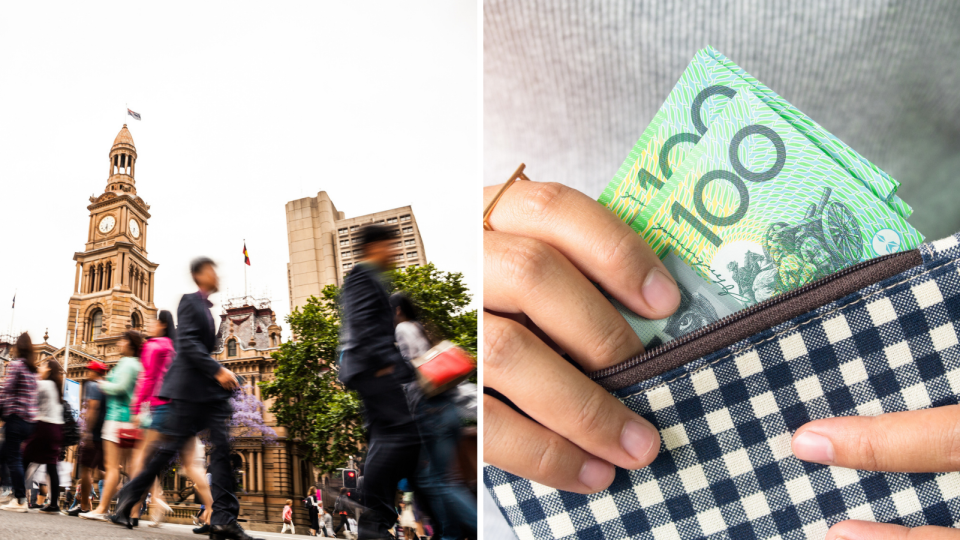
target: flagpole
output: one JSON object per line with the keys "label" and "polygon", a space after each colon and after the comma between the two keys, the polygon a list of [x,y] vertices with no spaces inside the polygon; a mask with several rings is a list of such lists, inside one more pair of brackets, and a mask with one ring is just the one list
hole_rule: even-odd
{"label": "flagpole", "polygon": [[70,357],[70,333],[67,329],[66,336],[66,346],[65,351],[64,366],[63,387],[61,390],[61,396],[65,389],[65,385],[68,377],[68,372]]}
{"label": "flagpole", "polygon": [[246,257],[247,259],[245,244],[245,240],[244,238],[244,243],[245,259],[244,263],[245,285],[245,290],[244,288],[245,294],[244,300],[246,303],[247,291],[247,270]]}
{"label": "flagpole", "polygon": [[13,331],[12,329],[14,325],[15,315],[15,300],[17,293],[17,289],[15,289],[15,293],[14,298],[12,304],[12,309],[10,326],[8,334],[13,337]]}

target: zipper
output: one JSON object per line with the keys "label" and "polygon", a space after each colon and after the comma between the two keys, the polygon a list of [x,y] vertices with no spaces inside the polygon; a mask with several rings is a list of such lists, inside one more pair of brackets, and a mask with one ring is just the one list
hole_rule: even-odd
{"label": "zipper", "polygon": [[[661,359],[668,360],[667,355],[681,348],[686,348],[709,335],[731,327],[763,311],[779,307],[814,291],[837,282],[849,281],[852,274],[862,273],[867,269],[879,266],[880,277],[874,272],[865,272],[871,278],[868,283],[863,283],[854,276],[854,281],[839,291],[831,291],[836,298],[820,300],[815,307],[802,306],[802,313],[764,325],[768,328],[845,296],[868,285],[898,274],[923,263],[919,250],[912,250],[907,252],[891,254],[858,263],[798,288],[739,311],[725,317],[691,333],[630,358],[616,365],[589,373],[590,379],[598,382],[609,391],[619,390],[655,376],[703,356],[702,351],[696,351],[697,356],[690,358],[672,359],[670,365],[656,373],[650,373],[658,368],[640,370],[640,374],[624,377],[624,372],[645,364],[660,363]],[[733,333],[728,337],[733,340],[725,345],[713,348],[717,351],[757,332],[753,332],[740,338]],[[888,266],[889,272],[882,272]]]}

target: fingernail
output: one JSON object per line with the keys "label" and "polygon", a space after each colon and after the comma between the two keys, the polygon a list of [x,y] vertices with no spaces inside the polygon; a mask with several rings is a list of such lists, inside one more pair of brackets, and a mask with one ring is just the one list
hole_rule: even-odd
{"label": "fingernail", "polygon": [[797,458],[806,461],[828,465],[832,464],[835,460],[835,452],[832,443],[828,438],[810,431],[806,431],[798,436],[793,440],[792,447]]}
{"label": "fingernail", "polygon": [[656,430],[651,426],[645,425],[635,421],[628,421],[622,431],[620,440],[622,448],[635,459],[639,460],[644,459],[658,437]]}
{"label": "fingernail", "polygon": [[677,286],[672,279],[661,270],[655,267],[649,271],[642,285],[642,294],[647,304],[654,310],[658,312],[669,312],[675,309],[680,303],[680,294]]}
{"label": "fingernail", "polygon": [[591,458],[584,463],[579,474],[579,480],[582,484],[595,491],[599,491],[604,489],[612,483],[612,467],[602,460]]}

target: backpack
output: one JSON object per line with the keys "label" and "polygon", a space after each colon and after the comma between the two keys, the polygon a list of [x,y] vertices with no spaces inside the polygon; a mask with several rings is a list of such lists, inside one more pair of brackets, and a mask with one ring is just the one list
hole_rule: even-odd
{"label": "backpack", "polygon": [[309,497],[302,501],[302,503],[305,509],[310,510],[312,506]]}
{"label": "backpack", "polygon": [[64,400],[62,400],[63,414],[62,439],[61,447],[67,447],[77,445],[80,441],[80,433],[79,426],[74,416],[71,406]]}

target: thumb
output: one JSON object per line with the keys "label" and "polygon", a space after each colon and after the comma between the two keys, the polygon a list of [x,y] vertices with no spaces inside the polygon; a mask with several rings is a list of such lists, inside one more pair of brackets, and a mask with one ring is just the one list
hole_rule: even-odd
{"label": "thumb", "polygon": [[960,531],[944,527],[926,526],[913,529],[899,525],[878,523],[862,521],[848,520],[834,525],[828,532],[826,540],[960,540]]}
{"label": "thumb", "polygon": [[899,472],[951,472],[960,470],[960,405],[949,405],[936,408],[914,411],[890,413],[874,417],[842,417],[813,421],[801,427],[793,437],[792,446],[795,455],[802,460],[823,464],[872,471]]}

